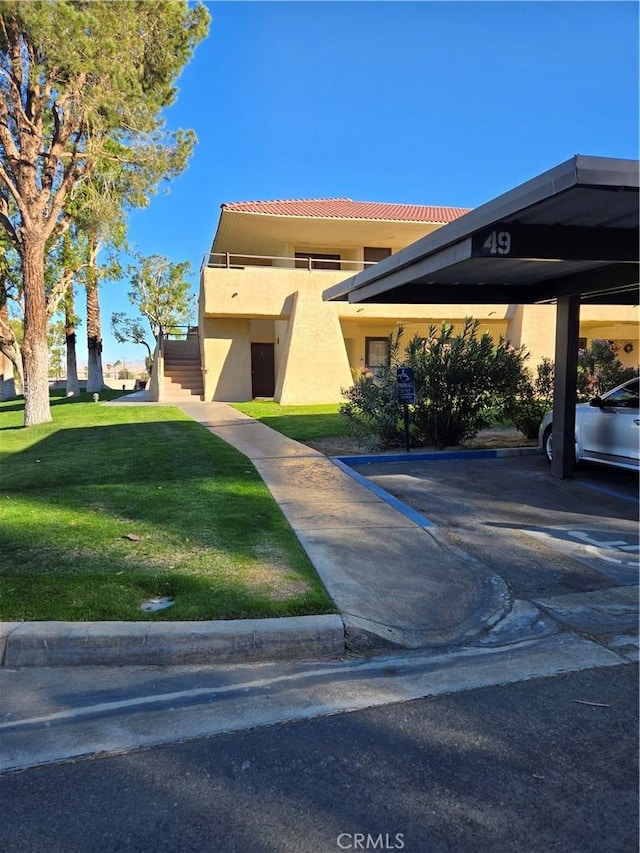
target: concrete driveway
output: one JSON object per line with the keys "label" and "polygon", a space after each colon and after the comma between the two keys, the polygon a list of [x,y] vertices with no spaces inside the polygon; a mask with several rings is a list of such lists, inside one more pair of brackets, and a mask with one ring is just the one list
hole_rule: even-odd
{"label": "concrete driveway", "polygon": [[[608,634],[637,630],[638,538],[638,474],[587,464],[580,465],[572,482],[551,477],[546,460],[538,454],[498,458],[464,458],[421,461],[379,462],[352,466],[360,473],[438,526],[453,544],[472,555],[504,579],[514,599],[532,602],[571,627],[592,634]],[[576,612],[569,617],[567,607]]]}

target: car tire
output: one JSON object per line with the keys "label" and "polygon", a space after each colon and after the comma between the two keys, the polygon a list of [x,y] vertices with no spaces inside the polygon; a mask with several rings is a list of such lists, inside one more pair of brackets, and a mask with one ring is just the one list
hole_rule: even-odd
{"label": "car tire", "polygon": [[544,454],[548,462],[551,463],[553,454],[552,453],[552,425],[550,424],[545,431],[543,437],[542,446]]}
{"label": "car tire", "polygon": [[[542,444],[543,452],[548,462],[551,463],[553,458],[552,441],[552,436],[553,426],[551,423],[544,431]],[[574,464],[578,465],[578,449],[576,444],[574,451]]]}

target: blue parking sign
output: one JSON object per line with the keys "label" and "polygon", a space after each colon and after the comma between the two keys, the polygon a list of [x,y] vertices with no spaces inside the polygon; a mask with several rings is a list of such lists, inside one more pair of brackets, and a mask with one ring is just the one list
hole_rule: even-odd
{"label": "blue parking sign", "polygon": [[415,386],[413,369],[409,367],[397,367],[396,372],[398,395],[399,401],[406,404],[415,404]]}

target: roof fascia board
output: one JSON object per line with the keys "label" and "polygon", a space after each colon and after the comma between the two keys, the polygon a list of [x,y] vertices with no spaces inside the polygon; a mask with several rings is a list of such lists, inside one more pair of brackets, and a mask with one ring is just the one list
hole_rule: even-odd
{"label": "roof fascia board", "polygon": [[613,188],[623,187],[632,188],[640,188],[640,171],[638,161],[577,155],[576,160],[577,183],[583,186],[607,186]]}
{"label": "roof fascia board", "polygon": [[[404,285],[396,292],[398,304],[415,305],[481,305],[509,304],[555,304],[559,295],[577,295],[584,301],[594,302],[611,305],[638,305],[640,298],[636,284],[622,284],[613,290],[593,280],[587,287],[579,288],[570,283],[552,288],[547,287],[547,282],[528,285],[513,285],[487,284],[440,285],[432,286],[415,283]],[[389,304],[383,295],[366,300],[365,304]]]}

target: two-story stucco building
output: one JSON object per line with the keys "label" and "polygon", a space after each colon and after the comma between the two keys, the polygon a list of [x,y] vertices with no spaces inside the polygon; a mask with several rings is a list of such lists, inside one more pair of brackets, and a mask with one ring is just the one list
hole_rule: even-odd
{"label": "two-story stucco building", "polygon": [[[341,390],[351,384],[355,371],[377,366],[387,358],[387,337],[400,323],[405,329],[405,340],[443,321],[461,324],[465,317],[475,317],[496,340],[501,334],[517,346],[524,344],[531,354],[532,368],[543,356],[554,357],[555,309],[552,305],[489,304],[485,305],[358,305],[345,302],[323,302],[322,292],[469,211],[459,208],[364,202],[335,198],[232,203],[223,205],[211,251],[204,260],[201,272],[199,304],[199,334],[204,400],[245,401],[257,397],[272,398],[283,404],[304,404],[342,401]],[[638,363],[638,308],[593,305],[582,307],[580,333],[584,343],[596,338],[612,339],[620,344],[620,359],[631,366]]]}

